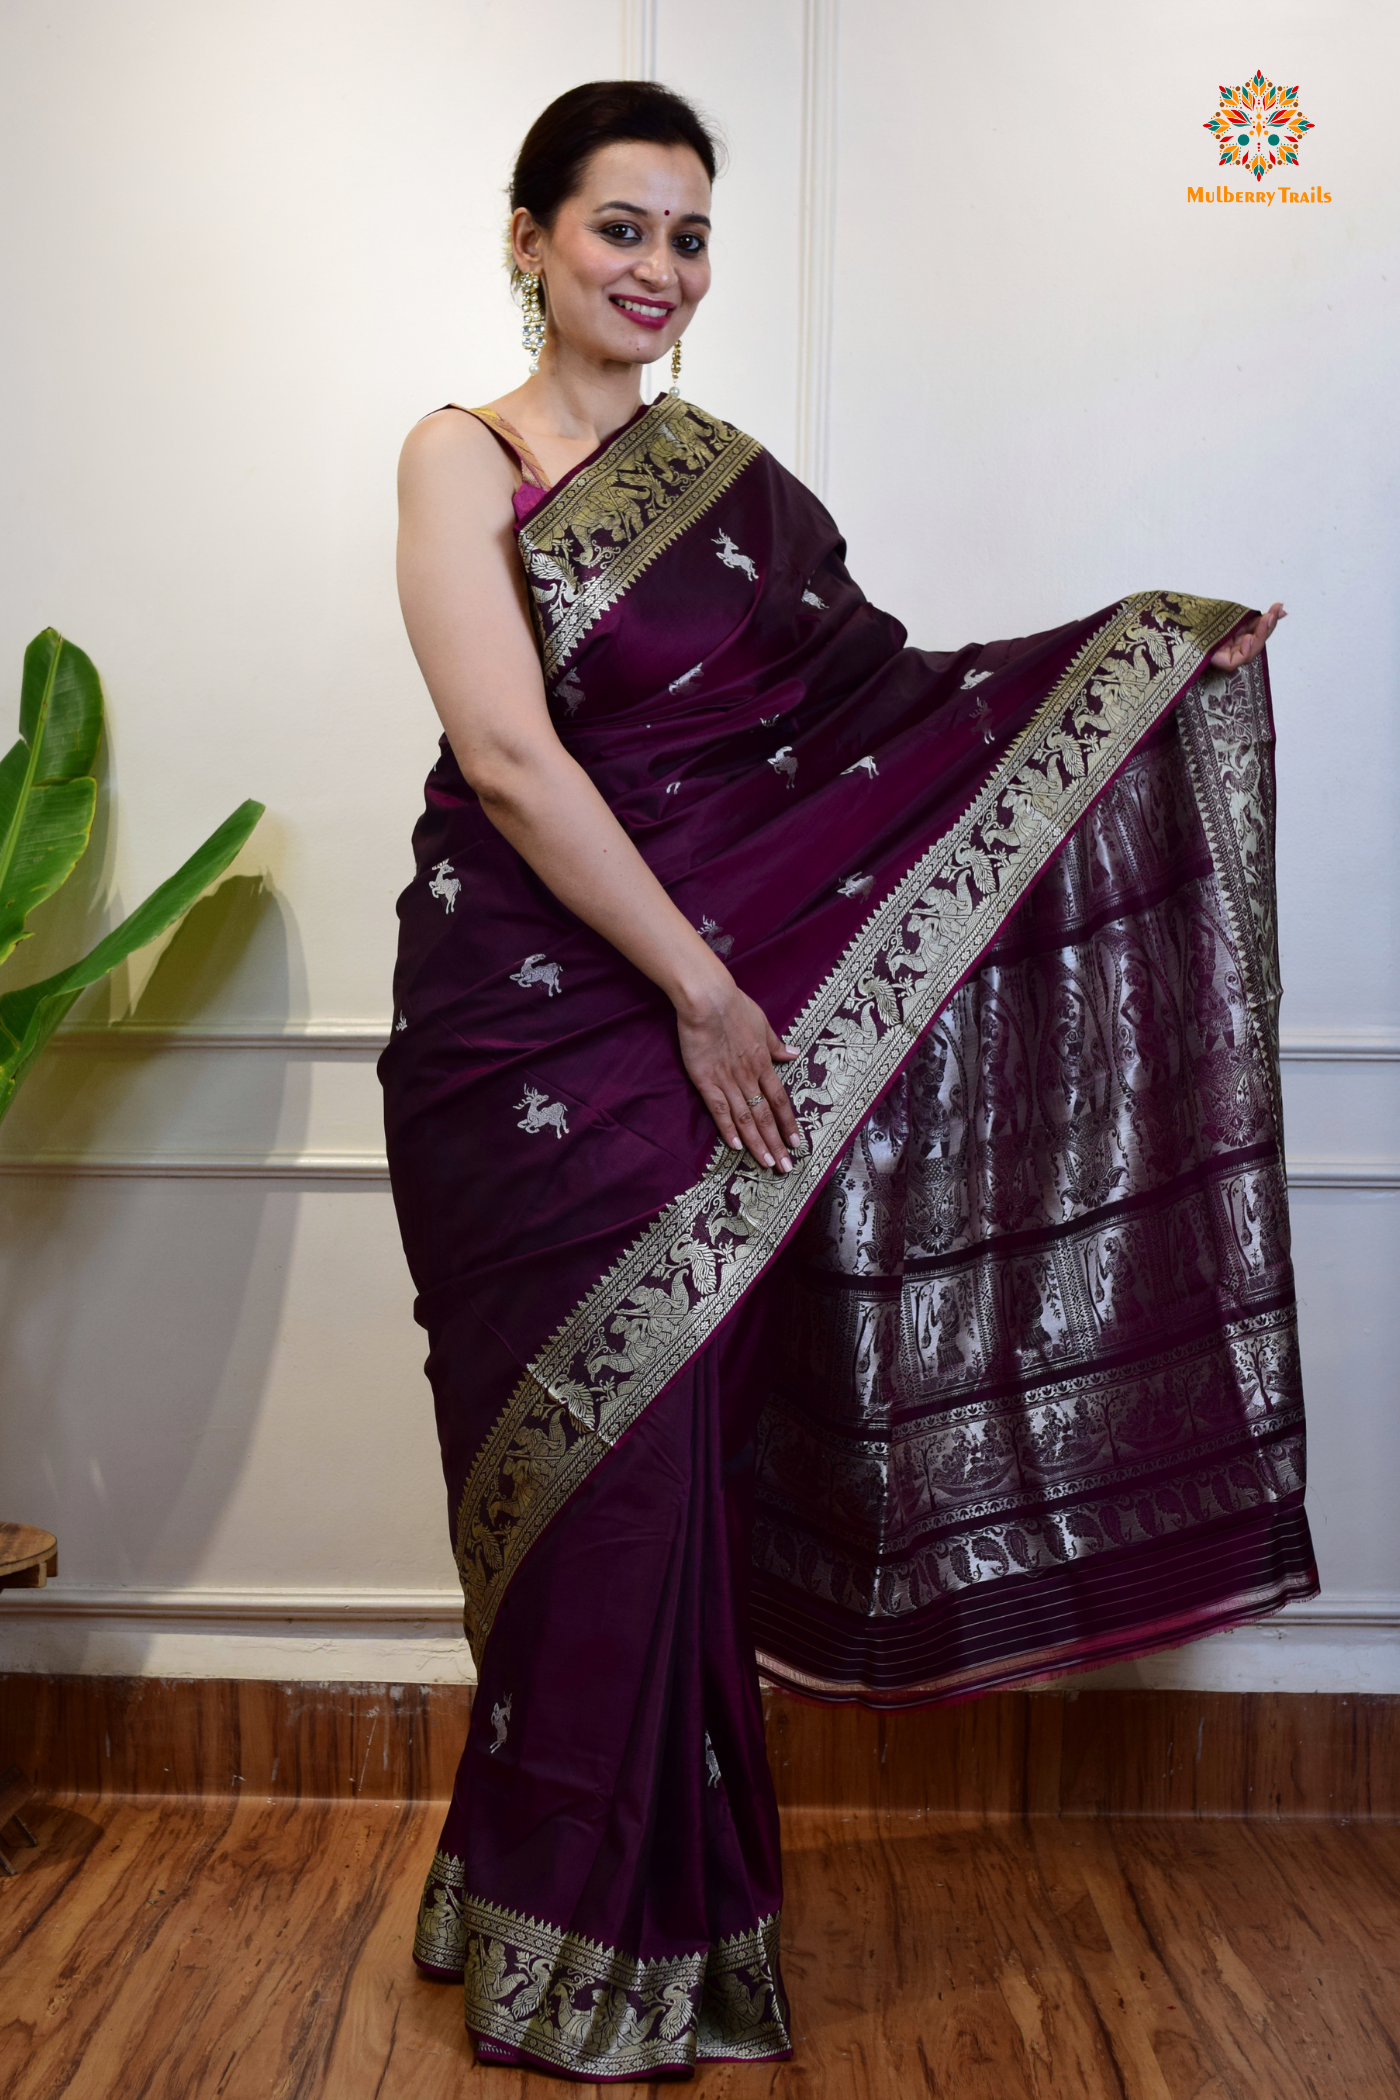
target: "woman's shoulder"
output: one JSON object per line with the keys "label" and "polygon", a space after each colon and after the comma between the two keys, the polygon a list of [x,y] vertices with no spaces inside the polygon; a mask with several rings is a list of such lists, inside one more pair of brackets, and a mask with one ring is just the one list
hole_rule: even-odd
{"label": "woman's shoulder", "polygon": [[449,403],[425,415],[411,427],[404,442],[404,458],[431,460],[444,455],[451,457],[478,457],[483,460],[500,459],[501,452],[488,427],[489,412],[467,409],[456,403]]}
{"label": "woman's shoulder", "polygon": [[448,493],[491,511],[509,514],[516,478],[511,462],[478,414],[449,403],[423,417],[408,432],[400,457],[399,479],[401,496],[410,499]]}

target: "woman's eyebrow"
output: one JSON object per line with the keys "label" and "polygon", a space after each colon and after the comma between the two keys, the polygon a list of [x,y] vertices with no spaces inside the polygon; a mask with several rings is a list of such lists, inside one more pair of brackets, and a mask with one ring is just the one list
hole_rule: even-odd
{"label": "woman's eyebrow", "polygon": [[[601,211],[622,209],[643,217],[653,216],[647,208],[622,200],[608,200],[594,208]],[[711,229],[711,221],[708,216],[698,213],[689,213],[679,216],[677,224],[686,224],[697,223]]]}

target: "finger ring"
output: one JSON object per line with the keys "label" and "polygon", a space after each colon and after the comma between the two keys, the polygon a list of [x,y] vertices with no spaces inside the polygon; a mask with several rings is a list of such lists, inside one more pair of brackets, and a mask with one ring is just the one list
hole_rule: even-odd
{"label": "finger ring", "polygon": [[756,1108],[762,1105],[764,1098],[762,1094],[751,1097],[747,1097],[747,1105],[751,1108]]}

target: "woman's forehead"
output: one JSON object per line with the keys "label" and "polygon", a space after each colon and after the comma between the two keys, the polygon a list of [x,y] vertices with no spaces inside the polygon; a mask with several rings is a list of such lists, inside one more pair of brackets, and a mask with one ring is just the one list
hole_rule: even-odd
{"label": "woman's forehead", "polygon": [[613,141],[597,149],[583,169],[574,201],[587,211],[610,207],[631,208],[659,215],[708,211],[711,192],[710,181],[696,152],[687,145],[662,145],[646,141]]}

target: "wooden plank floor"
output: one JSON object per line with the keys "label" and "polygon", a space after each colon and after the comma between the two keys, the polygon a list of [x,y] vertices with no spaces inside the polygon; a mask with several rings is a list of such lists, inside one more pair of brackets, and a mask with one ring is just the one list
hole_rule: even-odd
{"label": "wooden plank floor", "polygon": [[[994,1818],[805,1809],[787,1815],[785,1955],[798,2046],[792,2065],[702,2070],[695,2088],[715,2100],[889,2100],[923,2094],[969,2100],[1295,2100],[1390,2100],[1400,2089],[1400,1826],[1313,1821]],[[17,1850],[18,1878],[0,1885],[0,2096],[13,2100],[271,2100],[544,2100],[558,2082],[472,2064],[456,1989],[422,1983],[408,1961],[417,1888],[435,1845],[442,1805],[80,1797],[33,1812],[40,1850]]]}

